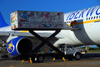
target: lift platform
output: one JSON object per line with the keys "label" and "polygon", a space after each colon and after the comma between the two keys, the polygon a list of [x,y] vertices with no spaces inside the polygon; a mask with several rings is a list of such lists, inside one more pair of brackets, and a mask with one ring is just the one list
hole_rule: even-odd
{"label": "lift platform", "polygon": [[[12,13],[11,14],[11,26],[12,30],[29,30],[29,32],[43,42],[30,52],[29,56],[31,57],[35,55],[35,57],[39,49],[43,47],[45,44],[46,46],[46,44],[54,50],[58,52],[58,54],[63,56],[64,58],[64,53],[59,50],[59,49],[54,46],[49,41],[57,35],[62,29],[71,30],[79,30],[79,28],[72,28],[65,23],[64,22],[64,16],[63,12],[47,12],[33,11],[16,11]],[[44,30],[46,31],[51,30],[55,31],[53,34],[46,39],[45,39],[39,35],[35,32],[32,30],[39,30],[44,31]],[[42,56],[41,54],[40,58]]]}

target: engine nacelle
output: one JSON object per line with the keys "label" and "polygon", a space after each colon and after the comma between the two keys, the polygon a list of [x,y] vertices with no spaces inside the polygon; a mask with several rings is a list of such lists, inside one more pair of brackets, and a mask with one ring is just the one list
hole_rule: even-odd
{"label": "engine nacelle", "polygon": [[8,41],[7,47],[7,51],[12,55],[19,55],[28,54],[31,50],[32,52],[33,47],[33,43],[32,42],[29,38],[25,37],[18,37],[14,39],[12,39],[9,43]]}

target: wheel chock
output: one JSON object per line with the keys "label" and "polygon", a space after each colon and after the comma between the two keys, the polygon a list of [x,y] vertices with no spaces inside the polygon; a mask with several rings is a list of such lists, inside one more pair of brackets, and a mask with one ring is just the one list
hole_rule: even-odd
{"label": "wheel chock", "polygon": [[24,63],[24,61],[23,59],[21,63]]}
{"label": "wheel chock", "polygon": [[54,57],[52,61],[55,61],[55,59]]}
{"label": "wheel chock", "polygon": [[64,61],[65,63],[66,61],[66,60],[63,56],[62,58]]}
{"label": "wheel chock", "polygon": [[33,63],[31,57],[30,59],[31,65]]}

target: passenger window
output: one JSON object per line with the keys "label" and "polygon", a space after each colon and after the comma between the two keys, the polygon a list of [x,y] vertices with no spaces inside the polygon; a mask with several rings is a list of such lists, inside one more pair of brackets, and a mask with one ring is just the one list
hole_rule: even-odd
{"label": "passenger window", "polygon": [[95,20],[95,15],[94,18]]}
{"label": "passenger window", "polygon": [[89,19],[90,21],[90,16]]}
{"label": "passenger window", "polygon": [[88,18],[85,19],[88,20]]}
{"label": "passenger window", "polygon": [[90,18],[93,19],[93,17]]}
{"label": "passenger window", "polygon": [[100,19],[100,16],[99,17]]}
{"label": "passenger window", "polygon": [[99,16],[95,17],[98,18],[98,17]]}

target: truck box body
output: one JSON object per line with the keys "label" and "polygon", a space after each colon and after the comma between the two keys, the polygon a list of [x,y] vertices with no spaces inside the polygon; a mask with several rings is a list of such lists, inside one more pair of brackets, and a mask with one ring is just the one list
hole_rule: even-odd
{"label": "truck box body", "polygon": [[33,11],[16,11],[12,13],[11,14],[11,29],[16,30],[31,29],[60,29],[64,28],[64,16],[63,12],[47,12]]}

